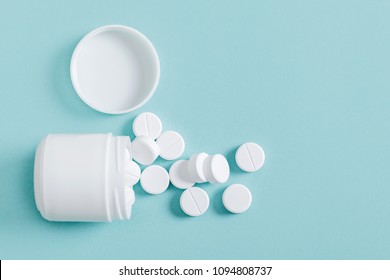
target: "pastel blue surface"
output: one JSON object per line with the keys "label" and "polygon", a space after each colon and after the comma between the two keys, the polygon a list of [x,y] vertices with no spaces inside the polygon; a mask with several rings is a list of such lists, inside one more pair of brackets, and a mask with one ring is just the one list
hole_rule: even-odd
{"label": "pastel blue surface", "polygon": [[[5,1],[0,8],[0,106],[1,110],[0,169],[0,259],[292,259],[386,259],[390,258],[390,16],[390,1],[359,0],[297,1],[288,0],[250,1],[37,1]],[[243,215],[229,214],[222,206],[221,195],[227,184],[203,186],[210,196],[210,208],[203,216],[195,218],[186,217],[179,208],[180,190],[170,187],[164,194],[152,196],[135,187],[136,199],[131,220],[111,223],[55,223],[45,221],[36,209],[33,194],[33,163],[35,147],[47,133],[81,133],[112,132],[117,135],[130,135],[132,122],[136,115],[144,111],[150,111],[160,115],[165,129],[178,130],[186,140],[185,158],[196,152],[223,153],[229,157],[232,173],[229,183],[244,183],[252,190],[253,206]],[[80,100],[72,87],[69,75],[69,65],[72,52],[79,40],[92,29],[109,24],[124,24],[140,30],[152,41],[158,51],[161,63],[161,80],[155,95],[144,107],[130,114],[111,116],[94,111]],[[240,171],[233,161],[235,148],[247,141],[253,141],[262,145],[266,153],[266,164],[259,172],[250,174]],[[158,160],[167,167],[173,163]]]}

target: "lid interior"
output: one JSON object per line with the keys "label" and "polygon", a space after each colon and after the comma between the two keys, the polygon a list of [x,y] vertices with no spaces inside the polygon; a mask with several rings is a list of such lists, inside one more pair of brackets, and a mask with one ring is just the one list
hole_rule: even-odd
{"label": "lid interior", "polygon": [[126,26],[105,26],[97,29],[86,35],[80,42],[76,48],[72,57],[71,70],[72,82],[78,94],[83,101],[96,110],[106,113],[117,114],[131,111],[143,105],[153,94],[157,86],[159,79],[159,62],[157,54],[153,46],[147,38],[139,32]]}

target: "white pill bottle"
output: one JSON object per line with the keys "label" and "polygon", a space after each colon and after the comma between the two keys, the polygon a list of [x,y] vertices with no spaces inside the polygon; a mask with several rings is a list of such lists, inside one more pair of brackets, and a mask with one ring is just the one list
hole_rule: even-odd
{"label": "white pill bottle", "polygon": [[133,189],[127,182],[125,174],[131,160],[130,138],[126,136],[114,136],[110,134],[49,134],[39,144],[36,151],[34,169],[34,189],[36,205],[42,216],[49,221],[88,221],[95,222],[102,221],[122,220],[130,218],[132,206],[135,200]]}

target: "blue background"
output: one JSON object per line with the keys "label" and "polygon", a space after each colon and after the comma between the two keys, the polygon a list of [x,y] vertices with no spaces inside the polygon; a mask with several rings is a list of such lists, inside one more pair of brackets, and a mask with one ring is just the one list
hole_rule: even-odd
{"label": "blue background", "polygon": [[[369,0],[285,1],[276,0],[260,1],[37,1],[3,1],[0,10],[0,126],[0,258],[91,259],[389,259],[390,250],[390,1]],[[33,194],[33,164],[35,147],[47,133],[81,133],[112,132],[117,135],[131,135],[131,124],[136,115],[144,111],[151,111],[160,116],[165,129],[177,130],[184,136],[187,145],[184,158],[196,152],[224,153],[231,162],[232,175],[228,183],[244,183],[252,190],[253,206],[243,215],[233,215],[224,210],[221,201],[222,190],[228,185],[204,185],[211,199],[210,209],[201,217],[191,218],[184,215],[179,208],[180,190],[170,187],[161,195],[147,195],[136,185],[136,202],[131,220],[111,223],[55,223],[45,221],[36,209]],[[109,24],[124,24],[140,30],[152,41],[158,51],[161,63],[161,80],[154,97],[142,108],[129,114],[114,116],[96,112],[81,101],[72,87],[69,75],[69,65],[72,52],[79,40],[92,29]],[[247,140],[262,144],[267,157],[265,166],[257,173],[248,174],[238,170],[233,160],[235,149]],[[159,160],[166,168],[173,163]]]}

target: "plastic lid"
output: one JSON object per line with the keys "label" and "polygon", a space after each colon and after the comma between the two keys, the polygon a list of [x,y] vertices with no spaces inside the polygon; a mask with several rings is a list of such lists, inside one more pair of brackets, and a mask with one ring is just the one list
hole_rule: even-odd
{"label": "plastic lid", "polygon": [[79,43],[75,49],[71,61],[70,72],[73,85],[77,93],[84,102],[96,110],[104,113],[113,114],[120,114],[129,112],[138,108],[147,102],[154,93],[159,81],[160,73],[160,65],[157,53],[151,42],[140,32],[130,27],[119,25],[110,25],[98,28],[87,34]]}

